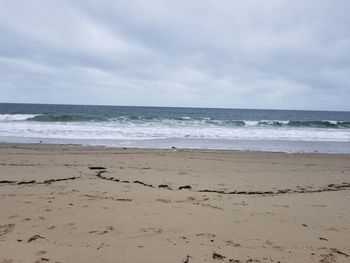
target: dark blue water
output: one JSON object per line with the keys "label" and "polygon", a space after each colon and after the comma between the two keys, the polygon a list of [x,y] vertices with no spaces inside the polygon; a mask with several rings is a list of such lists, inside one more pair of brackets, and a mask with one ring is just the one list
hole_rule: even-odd
{"label": "dark blue water", "polygon": [[330,120],[346,122],[350,122],[350,112],[324,111],[307,111],[285,110],[267,110],[245,109],[226,109],[204,108],[185,108],[163,107],[150,107],[116,106],[102,106],[80,105],[59,105],[37,104],[8,104],[0,103],[0,114],[40,114],[60,116],[75,116],[87,119],[91,116],[91,119],[100,117],[103,119],[104,117],[109,118],[126,116],[131,117],[144,117],[164,119],[177,119],[185,117],[189,117],[193,119],[209,118],[213,120],[254,120],[258,121],[263,120],[279,120],[302,121],[319,121]]}
{"label": "dark blue water", "polygon": [[37,142],[38,140],[50,143],[72,143],[93,144],[115,146],[152,147],[168,147],[173,146],[191,148],[206,148],[293,151],[349,152],[350,132],[350,112],[308,111],[278,110],[230,109],[153,107],[99,106],[68,105],[23,104],[0,104],[0,141],[7,142]]}

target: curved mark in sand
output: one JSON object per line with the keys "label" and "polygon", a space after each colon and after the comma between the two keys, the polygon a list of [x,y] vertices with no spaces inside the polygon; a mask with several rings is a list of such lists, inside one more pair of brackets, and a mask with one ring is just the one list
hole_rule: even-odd
{"label": "curved mark in sand", "polygon": [[[346,190],[350,189],[350,183],[344,182],[341,184],[330,184],[326,186],[316,189],[308,189],[298,186],[297,189],[292,189],[288,188],[284,189],[279,189],[275,191],[227,191],[211,189],[192,190],[192,187],[188,185],[180,186],[177,190],[183,190],[183,189],[201,193],[214,193],[232,195],[253,195],[272,196],[286,194],[314,193],[329,192]],[[112,177],[106,177],[101,174],[107,172],[106,167],[89,167],[89,169],[94,170],[98,170],[96,176],[101,179],[106,180],[117,182],[130,183],[129,181],[121,181],[119,179]],[[154,186],[143,182],[138,180],[131,182],[133,183],[142,185],[148,187],[154,188]],[[164,188],[170,190],[177,191],[172,189],[167,185],[162,184],[157,187],[160,188]]]}

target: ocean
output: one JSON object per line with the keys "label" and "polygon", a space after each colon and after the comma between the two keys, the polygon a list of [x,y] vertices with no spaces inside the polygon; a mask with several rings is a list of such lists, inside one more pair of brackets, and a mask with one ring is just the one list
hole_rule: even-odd
{"label": "ocean", "polygon": [[162,148],[188,148],[211,149],[248,150],[296,152],[350,153],[350,112],[275,110],[234,109],[192,108],[113,106],[64,105],[30,104],[20,104],[0,103],[0,142],[31,143],[49,143],[95,145],[118,147]]}

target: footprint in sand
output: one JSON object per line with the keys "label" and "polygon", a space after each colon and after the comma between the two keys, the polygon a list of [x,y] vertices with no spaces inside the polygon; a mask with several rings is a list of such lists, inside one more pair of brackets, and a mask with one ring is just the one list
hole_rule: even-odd
{"label": "footprint in sand", "polygon": [[111,246],[107,243],[103,242],[102,242],[98,248],[96,249],[98,250],[109,247]]}
{"label": "footprint in sand", "polygon": [[77,228],[75,224],[73,223],[69,223],[68,225],[70,230],[76,230]]}
{"label": "footprint in sand", "polygon": [[163,233],[163,230],[162,229],[154,228],[140,228],[139,231],[145,233],[146,235],[150,235],[159,234]]}
{"label": "footprint in sand", "polygon": [[0,239],[1,239],[6,235],[13,231],[13,230],[15,226],[15,224],[6,224],[4,225],[0,225]]}
{"label": "footprint in sand", "polygon": [[171,203],[171,201],[172,200],[168,199],[158,198],[160,199],[156,199],[156,201],[164,203]]}
{"label": "footprint in sand", "polygon": [[113,226],[108,226],[105,228],[107,229],[102,231],[94,230],[87,232],[90,234],[94,234],[103,235],[109,233],[109,231],[114,231],[114,230]]}
{"label": "footprint in sand", "polygon": [[321,257],[320,262],[329,263],[333,262],[337,262],[336,259],[335,255],[331,253],[327,253],[329,254],[321,254]]}
{"label": "footprint in sand", "polygon": [[184,243],[189,243],[189,240],[188,242],[187,237],[183,236],[182,236],[178,238],[182,240],[186,242]]}
{"label": "footprint in sand", "polygon": [[202,237],[213,238],[217,236],[215,234],[207,233],[200,233],[196,235],[198,237]]}
{"label": "footprint in sand", "polygon": [[241,244],[240,243],[236,243],[231,240],[227,240],[226,243],[227,246],[240,247],[241,247]]}

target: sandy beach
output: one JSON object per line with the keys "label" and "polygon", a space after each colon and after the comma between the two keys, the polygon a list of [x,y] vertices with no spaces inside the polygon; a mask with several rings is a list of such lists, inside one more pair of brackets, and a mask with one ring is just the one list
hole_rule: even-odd
{"label": "sandy beach", "polygon": [[48,145],[20,144],[0,144],[0,263],[34,262],[188,262],[350,262],[350,154],[299,154],[171,149],[159,150]]}

